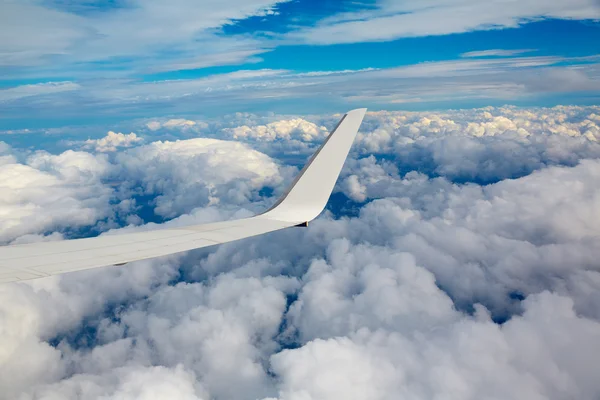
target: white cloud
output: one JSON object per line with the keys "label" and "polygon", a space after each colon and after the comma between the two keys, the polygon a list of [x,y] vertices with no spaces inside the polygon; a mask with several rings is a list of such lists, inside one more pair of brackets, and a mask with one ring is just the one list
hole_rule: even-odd
{"label": "white cloud", "polygon": [[304,141],[311,141],[315,139],[321,139],[325,137],[328,132],[325,127],[320,127],[313,123],[302,119],[293,119],[289,120],[282,120],[263,125],[251,127],[245,125],[224,130],[236,139],[250,139],[262,141],[273,141],[279,139],[289,140],[298,138]]}
{"label": "white cloud", "polygon": [[29,157],[26,164],[17,163],[14,159],[10,162],[0,166],[0,222],[1,228],[0,241],[5,242],[28,233],[45,233],[63,228],[93,225],[99,220],[110,217],[112,212],[108,203],[112,197],[112,189],[102,184],[99,179],[108,172],[110,165],[107,160],[101,157],[95,157],[88,153],[68,151],[57,156],[42,152],[35,153]]}
{"label": "white cloud", "polygon": [[157,131],[161,129],[174,130],[190,130],[192,129],[196,131],[202,130],[207,128],[208,126],[205,122],[201,121],[196,121],[183,118],[176,118],[178,119],[158,120],[152,120],[144,125],[152,131]]}
{"label": "white cloud", "polygon": [[509,50],[503,49],[489,49],[491,50],[474,51],[468,52],[461,54],[461,57],[471,58],[482,57],[507,57],[537,51],[530,49],[513,49]]}
{"label": "white cloud", "polygon": [[162,126],[162,124],[160,122],[156,121],[151,121],[146,124],[147,128],[153,131],[155,131],[161,128]]}
{"label": "white cloud", "polygon": [[0,25],[3,33],[0,45],[0,65],[32,65],[41,64],[41,55],[58,55],[65,54],[72,43],[85,37],[85,20],[79,16],[42,7],[30,1],[18,2],[11,2],[3,1],[2,6],[2,12],[0,16]]}
{"label": "white cloud", "polygon": [[593,336],[600,334],[600,323],[576,316],[569,299],[544,292],[525,301],[525,314],[501,326],[492,323],[480,306],[474,318],[463,317],[448,324],[437,325],[435,329],[421,331],[416,335],[405,335],[394,331],[361,329],[347,336],[313,341],[298,349],[281,352],[272,357],[272,367],[281,379],[280,399],[314,398],[325,399],[347,398],[353,399],[437,398],[460,399],[528,397],[533,399],[577,397],[591,399],[599,394],[592,373],[599,348]]}
{"label": "white cloud", "polygon": [[141,142],[143,139],[139,137],[133,132],[129,134],[117,133],[109,131],[106,136],[100,139],[95,140],[89,139],[85,141],[84,147],[93,149],[99,152],[112,152],[116,151],[120,147],[130,147]]}
{"label": "white cloud", "polygon": [[444,321],[458,318],[450,298],[436,287],[434,275],[416,265],[414,257],[408,253],[391,252],[384,247],[356,245],[347,240],[339,239],[332,241],[327,248],[327,260],[314,260],[303,278],[304,284],[296,302],[291,306],[288,317],[299,333],[301,342],[305,343],[316,338],[326,338],[344,335],[361,327],[375,330],[380,329],[389,329],[400,332],[411,332],[431,329]]}
{"label": "white cloud", "polygon": [[586,20],[586,19],[600,19],[600,8],[595,0],[559,0],[551,2],[540,0],[526,0],[516,3],[505,0],[495,0],[484,2],[472,0],[458,2],[451,0],[428,0],[417,3],[406,1],[381,0],[377,2],[377,8],[371,11],[363,11],[336,15],[319,22],[316,26],[293,32],[289,34],[290,39],[315,44],[350,43],[369,41],[391,40],[396,38],[452,34],[478,30],[513,28],[529,21],[545,18]]}
{"label": "white cloud", "polygon": [[188,120],[182,119],[173,119],[169,120],[163,124],[163,127],[167,128],[178,127],[188,127],[196,125],[196,123],[197,122]]}
{"label": "white cloud", "polygon": [[241,70],[230,73],[211,75],[204,78],[184,80],[170,80],[136,83],[125,85],[121,82],[105,82],[102,86],[91,87],[94,97],[101,99],[110,99],[121,102],[139,102],[166,101],[200,95],[210,95],[213,91],[218,93],[230,91],[234,88],[260,88],[265,86],[265,80],[278,77],[287,71],[263,69],[264,70]]}
{"label": "white cloud", "polygon": [[[53,94],[51,103],[46,97],[31,96],[10,100],[8,105],[13,116],[25,118],[40,115],[45,117],[70,110],[78,115],[112,115],[116,106],[120,106],[126,115],[146,114],[151,110],[176,109],[180,115],[186,115],[234,112],[259,106],[297,113],[297,105],[319,104],[320,109],[341,110],[366,106],[372,109],[397,108],[406,103],[414,105],[450,103],[454,106],[459,102],[479,103],[485,100],[512,102],[537,102],[541,99],[556,101],[556,95],[586,96],[600,89],[598,57],[525,56],[492,58],[464,58],[452,61],[428,62],[387,69],[352,71],[340,71],[326,75],[264,69],[212,75],[203,78],[182,80],[164,80],[153,82],[125,81],[121,79],[89,80],[77,91]],[[150,120],[148,129],[159,130],[168,119]],[[190,131],[203,129],[203,122],[195,118],[184,118],[197,124]],[[285,101],[294,99],[293,106]]]}
{"label": "white cloud", "polygon": [[[176,61],[156,67],[151,69],[158,72],[164,71],[189,70],[207,68],[213,66],[235,65],[240,64],[257,63],[263,60],[258,55],[267,52],[268,48],[245,48],[241,46],[242,48],[238,50],[234,47],[228,51],[227,46],[222,47],[227,51],[218,51],[218,46],[213,53],[204,54],[180,61]],[[251,47],[252,42],[248,42],[245,47]]]}
{"label": "white cloud", "polygon": [[298,73],[297,76],[303,76],[314,77],[323,76],[342,75],[358,73],[363,72],[367,72],[379,70],[378,68],[365,68],[363,69],[355,70],[321,71],[314,71],[302,73]]}
{"label": "white cloud", "polygon": [[16,159],[12,153],[12,149],[11,148],[7,143],[0,141],[0,165],[14,163],[16,162]]}
{"label": "white cloud", "polygon": [[574,165],[582,158],[599,158],[600,148],[597,143],[600,127],[596,119],[597,107],[559,107],[547,109],[524,109],[505,107],[435,113],[421,112],[370,112],[365,123],[370,125],[357,137],[358,149],[364,154],[375,153],[394,154],[399,165],[414,168],[433,175],[437,174],[456,180],[487,182],[501,179],[521,176],[546,165]]}
{"label": "white cloud", "polygon": [[[401,180],[383,177],[366,187],[387,198],[375,201],[362,208],[361,219],[339,227],[348,233],[357,232],[356,239],[369,237],[371,242],[414,254],[418,263],[434,273],[437,281],[462,307],[476,300],[484,303],[500,315],[510,311],[515,305],[510,296],[512,292],[525,294],[545,288],[551,288],[560,293],[568,292],[575,299],[579,311],[589,315],[597,315],[594,304],[600,300],[596,295],[575,295],[575,293],[596,292],[599,283],[597,270],[591,267],[598,254],[589,244],[598,233],[593,223],[599,212],[594,199],[597,194],[591,184],[597,177],[599,166],[598,161],[587,161],[574,168],[551,167],[521,179],[504,181],[484,187],[475,185],[459,186],[451,184],[442,178],[430,180],[413,172]],[[378,226],[371,232],[368,226]],[[572,208],[565,204],[578,204]],[[558,195],[557,184],[562,190]]]}
{"label": "white cloud", "polygon": [[[199,207],[211,205],[245,207],[261,199],[259,192],[264,186],[276,186],[284,178],[289,178],[292,168],[282,169],[269,157],[241,143],[202,138],[188,140],[156,142],[114,154],[110,159],[107,155],[70,150],[56,156],[42,151],[33,153],[22,163],[12,154],[12,150],[3,144],[0,168],[0,224],[1,230],[0,241],[25,240],[39,240],[35,233],[43,234],[68,229],[107,229],[115,226],[117,219],[124,219],[132,223],[140,223],[134,214],[140,206],[132,196],[151,196],[153,213],[169,219]],[[109,134],[106,138],[87,143],[99,152],[115,152],[117,148],[139,143],[137,135]]]}
{"label": "white cloud", "polygon": [[6,89],[0,90],[0,101],[10,101],[32,96],[40,96],[73,91],[80,89],[80,85],[76,83],[66,81],[68,82],[51,82],[18,86]]}
{"label": "white cloud", "polygon": [[[247,37],[225,37],[216,33],[219,28],[232,21],[249,17],[264,15],[277,4],[279,0],[232,0],[199,4],[189,0],[177,0],[168,4],[161,0],[142,1],[136,0],[101,5],[56,1],[41,2],[35,1],[13,2],[3,2],[0,25],[4,34],[0,36],[0,65],[31,67],[24,71],[12,72],[17,78],[27,74],[64,75],[67,70],[69,75],[104,77],[111,75],[122,76],[136,71],[155,72],[241,63],[265,51],[265,46],[258,41]],[[111,67],[98,69],[94,62],[111,60]]]}

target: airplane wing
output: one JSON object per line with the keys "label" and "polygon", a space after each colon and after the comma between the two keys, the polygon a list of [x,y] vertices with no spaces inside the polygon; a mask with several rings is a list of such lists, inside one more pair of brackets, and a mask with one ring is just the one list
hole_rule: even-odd
{"label": "airplane wing", "polygon": [[335,128],[301,171],[285,194],[266,212],[250,218],[206,224],[115,235],[107,235],[91,238],[6,246],[0,247],[0,282],[10,282],[32,279],[75,271],[106,266],[121,265],[132,262],[229,242],[294,226],[305,225],[319,215],[325,207],[365,114],[367,109],[356,109],[345,114]]}

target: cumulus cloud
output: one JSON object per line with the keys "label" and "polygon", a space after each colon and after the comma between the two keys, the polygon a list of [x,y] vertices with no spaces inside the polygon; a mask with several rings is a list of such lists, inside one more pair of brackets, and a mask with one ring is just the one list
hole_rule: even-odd
{"label": "cumulus cloud", "polygon": [[[468,308],[475,298],[501,317],[514,312],[519,303],[514,298],[549,287],[560,293],[571,293],[580,312],[597,317],[596,305],[599,300],[596,294],[599,281],[593,260],[598,256],[596,249],[590,245],[599,232],[594,222],[599,211],[596,203],[597,191],[592,183],[597,177],[599,163],[589,160],[574,168],[551,167],[523,178],[503,181],[487,186],[453,184],[442,178],[430,179],[423,175],[411,173],[402,179],[390,177],[366,184],[367,190],[379,191],[384,199],[374,201],[361,209],[360,219],[341,223],[339,228],[353,236],[352,232],[360,232],[363,238],[370,237],[374,244],[390,246],[416,255],[418,263],[434,273],[437,281],[453,298],[461,308]],[[378,226],[373,232],[367,227]],[[565,204],[578,204],[572,208]]]}
{"label": "cumulus cloud", "polygon": [[88,139],[85,143],[84,147],[93,149],[98,152],[112,152],[116,151],[120,147],[130,147],[141,142],[142,138],[138,137],[135,133],[126,134],[109,131],[105,137],[96,140]]}
{"label": "cumulus cloud", "polygon": [[191,128],[200,125],[200,127],[206,127],[206,124],[200,122],[184,119],[170,119],[163,122],[157,121],[151,121],[146,124],[146,127],[152,131],[156,131],[162,128],[169,129],[177,128],[180,129]]}
{"label": "cumulus cloud", "polygon": [[358,138],[358,148],[363,154],[376,153],[394,155],[397,166],[406,171],[415,170],[432,175],[442,175],[452,180],[488,183],[502,179],[519,177],[548,165],[576,165],[580,159],[600,157],[600,147],[597,142],[600,134],[597,107],[559,107],[533,110],[504,107],[437,113],[399,112],[383,112],[371,113],[366,122],[368,126]]}
{"label": "cumulus cloud", "polygon": [[[79,230],[104,230],[117,226],[122,221],[136,224],[143,221],[135,214],[143,207],[149,208],[152,213],[163,218],[171,218],[191,211],[195,208],[215,205],[260,208],[260,189],[276,186],[283,179],[288,179],[295,168],[280,168],[271,158],[241,143],[203,138],[170,142],[157,142],[109,155],[101,152],[114,152],[119,147],[126,147],[142,141],[136,135],[110,134],[96,141],[87,141],[86,147],[93,146],[97,154],[72,150],[56,155],[41,151],[28,155],[21,162],[6,144],[0,150],[0,188],[1,242],[40,240],[36,234],[50,234],[56,230],[77,236]],[[140,196],[147,201],[137,200]]]}
{"label": "cumulus cloud", "polygon": [[16,162],[16,158],[12,155],[12,150],[10,146],[4,142],[0,141],[0,165]]}
{"label": "cumulus cloud", "polygon": [[20,163],[14,158],[0,166],[0,202],[1,228],[0,241],[5,242],[29,233],[47,233],[57,230],[92,225],[98,221],[109,217],[113,214],[109,203],[112,196],[112,189],[100,182],[100,178],[110,170],[110,164],[105,157],[97,157],[85,152],[68,151],[60,155],[53,155],[43,152],[33,153],[24,163]]}
{"label": "cumulus cloud", "polygon": [[[508,398],[598,398],[600,389],[595,373],[600,347],[600,278],[598,245],[600,157],[596,146],[597,108],[561,107],[552,109],[488,109],[422,113],[386,112],[370,113],[338,187],[349,199],[309,225],[213,248],[117,268],[101,269],[0,287],[0,361],[0,398],[142,398],[146,397],[287,399]],[[37,154],[21,164],[65,180],[95,182],[107,167],[116,199],[132,202],[137,187],[159,211],[174,217],[169,226],[229,217],[240,206],[255,211],[266,205],[259,189],[278,186],[298,169],[279,166],[269,157],[246,144],[204,138],[189,140],[156,142],[110,154]],[[282,149],[296,149],[294,140],[305,140],[293,134],[275,139]],[[255,121],[239,126],[269,126],[250,116],[237,116]],[[328,126],[336,117],[325,116],[314,124]],[[149,229],[155,225],[127,226],[126,231]],[[27,189],[47,190],[33,179]],[[261,139],[245,137],[249,143],[261,143]],[[0,149],[15,158],[13,149]]]}
{"label": "cumulus cloud", "polygon": [[[201,113],[215,115],[258,107],[296,113],[299,102],[318,112],[328,109],[337,111],[366,105],[371,109],[399,108],[408,102],[413,107],[424,107],[425,103],[445,104],[479,104],[487,100],[509,103],[519,100],[521,104],[539,103],[542,98],[554,103],[558,95],[583,100],[589,93],[600,90],[598,57],[520,56],[521,57],[465,58],[448,61],[428,62],[392,68],[349,71],[338,71],[329,75],[300,73],[283,70],[266,69],[216,74],[194,79],[148,81],[125,81],[121,79],[93,80],[82,82],[80,90],[52,94],[53,101],[48,101],[48,96],[31,96],[10,100],[5,105],[13,118],[51,117],[64,114],[66,110],[78,116],[112,115],[116,104],[122,105],[122,114],[135,118],[150,113],[172,109],[189,116],[198,115],[198,104],[202,104]],[[157,131],[177,131],[178,127],[162,127],[168,120],[149,120],[149,127]],[[186,128],[192,133],[205,130],[202,119],[190,117],[183,119],[197,124]],[[264,125],[278,120],[269,120],[257,124]],[[296,118],[290,115],[285,120]]]}
{"label": "cumulus cloud", "polygon": [[282,380],[278,399],[310,398],[331,399],[340,398],[363,399],[426,398],[442,397],[452,399],[503,398],[523,395],[529,398],[567,398],[573,396],[592,399],[599,393],[591,371],[595,362],[594,356],[600,349],[593,338],[600,332],[600,323],[576,316],[569,299],[546,293],[530,297],[524,304],[525,313],[502,326],[492,323],[482,307],[473,318],[464,317],[446,324],[438,324],[435,329],[421,331],[415,336],[380,329],[375,331],[363,328],[347,336],[315,340],[300,348],[281,352],[272,357],[272,367]]}
{"label": "cumulus cloud", "polygon": [[169,128],[174,127],[187,127],[196,125],[196,122],[188,120],[182,119],[172,119],[170,120],[169,120],[163,124],[163,127]]}
{"label": "cumulus cloud", "polygon": [[122,189],[127,193],[137,193],[154,197],[155,211],[158,215],[171,218],[190,211],[196,207],[223,203],[231,205],[243,206],[258,198],[258,192],[265,186],[273,186],[281,180],[277,164],[269,157],[241,143],[207,138],[198,138],[189,140],[156,142],[117,154],[116,161],[121,169],[116,177],[123,182]]}
{"label": "cumulus cloud", "polygon": [[298,138],[305,141],[311,141],[315,139],[323,138],[328,132],[325,127],[320,127],[313,123],[302,119],[292,119],[290,120],[283,120],[270,123],[266,125],[262,125],[251,127],[245,125],[225,130],[229,133],[236,139],[243,138],[249,138],[262,141],[273,141],[279,139],[289,140],[293,138]]}

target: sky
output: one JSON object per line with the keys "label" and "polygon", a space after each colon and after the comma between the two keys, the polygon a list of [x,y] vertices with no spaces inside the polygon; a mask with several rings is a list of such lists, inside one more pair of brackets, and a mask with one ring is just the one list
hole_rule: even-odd
{"label": "sky", "polygon": [[600,399],[598,367],[600,356],[600,59],[600,2],[593,0],[270,1],[266,0],[0,0],[0,245],[111,235],[241,218],[265,211],[276,201],[348,108],[369,108],[325,212],[305,228],[294,228],[223,245],[130,264],[0,285],[0,400],[155,400],[169,398],[189,400],[369,400]]}
{"label": "sky", "polygon": [[550,106],[560,104],[598,104],[598,53],[600,6],[597,0],[497,0],[482,2],[474,0],[379,1],[245,0],[209,1],[176,0],[171,2],[127,0],[102,1],[86,0],[2,0],[0,22],[0,130],[45,128],[155,116],[216,116],[234,112],[261,112],[298,113],[339,112],[351,108],[422,110],[506,105]]}

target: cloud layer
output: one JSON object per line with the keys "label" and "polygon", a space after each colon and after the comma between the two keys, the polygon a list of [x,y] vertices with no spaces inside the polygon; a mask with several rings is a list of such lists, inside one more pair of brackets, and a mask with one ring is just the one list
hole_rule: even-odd
{"label": "cloud layer", "polygon": [[407,37],[434,35],[444,35],[479,30],[513,28],[529,21],[544,18],[592,20],[600,18],[600,7],[595,0],[558,0],[551,3],[540,0],[525,0],[517,4],[504,0],[494,0],[483,3],[472,0],[458,2],[450,0],[426,0],[417,4],[407,1],[382,0],[377,2],[377,7],[371,11],[364,11],[334,16],[321,22],[316,26],[291,34],[295,38],[312,43],[325,44],[385,40]]}
{"label": "cloud layer", "polygon": [[[80,398],[135,399],[174,397],[186,399],[362,399],[433,398],[464,399],[525,397],[535,399],[598,398],[600,387],[595,375],[600,348],[600,273],[598,264],[600,151],[598,145],[598,107],[559,107],[551,109],[493,108],[432,113],[370,112],[326,214],[305,229],[293,229],[201,251],[114,268],[102,269],[0,287],[0,399]],[[126,230],[150,228],[140,210],[142,198],[154,212],[177,224],[222,219],[262,209],[269,203],[268,192],[290,180],[297,169],[275,161],[289,159],[288,151],[311,150],[323,139],[321,126],[331,126],[336,116],[262,119],[242,114],[230,120],[191,128],[189,123],[143,131],[153,135],[199,132],[221,126],[222,138],[239,132],[246,144],[203,137],[178,141],[154,141],[137,132],[147,142],[107,153],[75,151],[53,154],[0,147],[4,215],[23,213],[23,217],[10,219],[3,241],[27,240],[28,235],[65,235],[67,226],[94,226],[98,233],[132,223]],[[279,145],[269,156],[252,148],[267,143]],[[13,178],[23,170],[32,178],[25,181]]]}
{"label": "cloud layer", "polygon": [[192,128],[198,112],[208,116],[243,110],[269,109],[285,113],[301,111],[319,113],[324,109],[339,109],[368,106],[372,109],[395,109],[406,106],[419,107],[429,104],[450,104],[454,107],[461,104],[503,104],[516,102],[538,104],[543,99],[552,104],[558,96],[575,96],[584,104],[592,103],[600,87],[600,71],[597,54],[587,57],[531,56],[486,57],[468,57],[450,61],[425,62],[391,68],[302,73],[280,69],[241,70],[191,79],[147,81],[121,80],[89,80],[75,86],[67,82],[51,85],[24,85],[0,90],[0,100],[6,109],[6,122],[15,121],[22,125],[32,117],[52,119],[59,115],[65,119],[104,115],[114,117],[116,107],[121,118],[142,118],[153,112],[162,114],[174,112],[187,117],[158,121],[149,121],[151,129],[176,128],[179,123]]}

